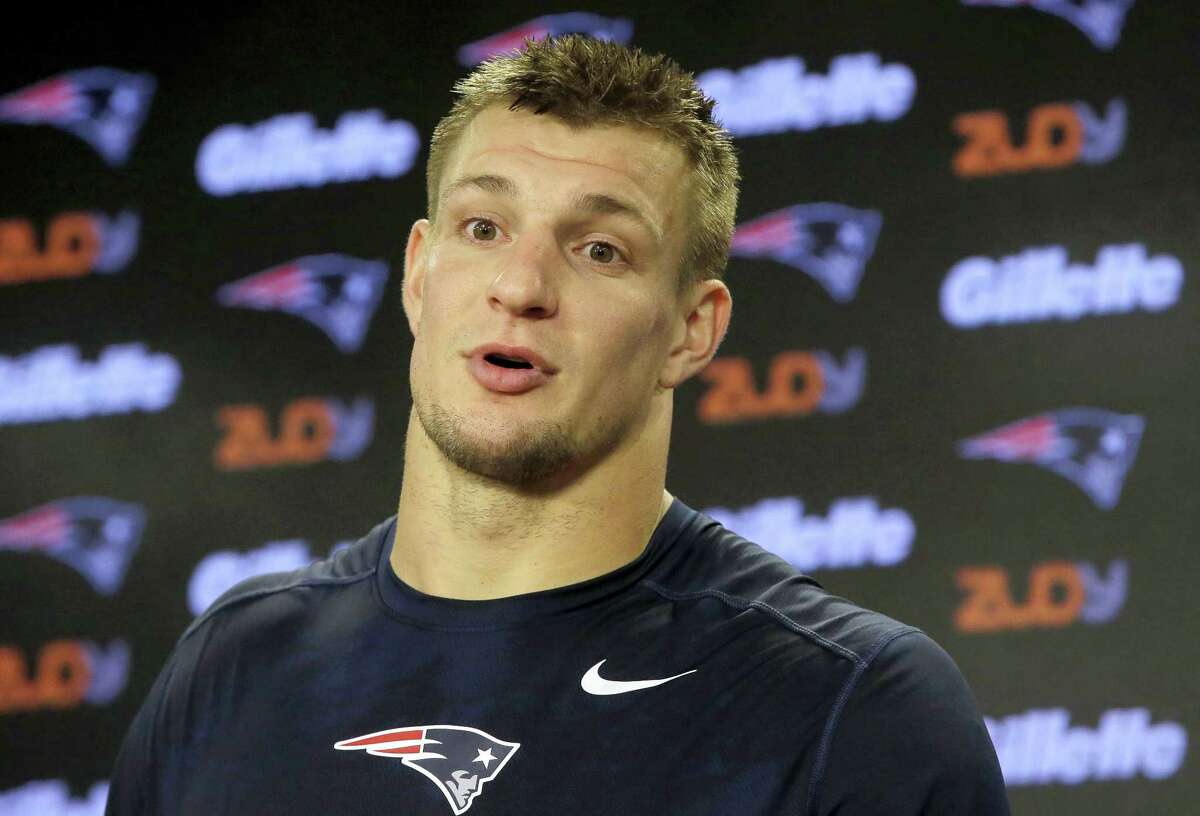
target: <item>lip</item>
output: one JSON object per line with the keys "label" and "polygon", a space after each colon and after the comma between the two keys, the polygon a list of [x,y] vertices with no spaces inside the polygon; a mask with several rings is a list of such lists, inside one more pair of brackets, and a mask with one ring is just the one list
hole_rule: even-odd
{"label": "lip", "polygon": [[527,360],[538,370],[548,375],[555,374],[558,369],[549,364],[542,356],[527,347],[512,346],[496,343],[489,343],[480,346],[471,351],[468,356],[482,360],[487,354],[496,353],[508,357],[517,357]]}
{"label": "lip", "polygon": [[474,354],[469,359],[469,367],[474,378],[485,388],[494,392],[508,394],[519,394],[533,389],[548,382],[551,376],[539,368],[523,369],[510,369],[487,362],[482,354]]}

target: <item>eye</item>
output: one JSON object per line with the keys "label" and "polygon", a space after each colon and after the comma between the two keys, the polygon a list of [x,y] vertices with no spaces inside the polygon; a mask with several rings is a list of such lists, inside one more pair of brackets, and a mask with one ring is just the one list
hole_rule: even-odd
{"label": "eye", "polygon": [[466,222],[470,230],[471,237],[478,241],[485,242],[489,242],[495,240],[499,233],[497,225],[488,219],[478,218],[474,218]]}
{"label": "eye", "polygon": [[597,263],[604,264],[610,264],[622,258],[620,252],[610,244],[602,241],[594,241],[588,243],[588,255],[589,259]]}

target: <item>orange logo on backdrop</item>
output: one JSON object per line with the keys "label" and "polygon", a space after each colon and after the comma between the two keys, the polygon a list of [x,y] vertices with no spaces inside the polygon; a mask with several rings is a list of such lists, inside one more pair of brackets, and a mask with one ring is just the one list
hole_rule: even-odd
{"label": "orange logo on backdrop", "polygon": [[82,212],[66,212],[52,219],[46,229],[44,249],[39,250],[34,225],[29,219],[0,219],[0,284],[16,284],[52,278],[79,277],[91,271],[100,253],[102,230],[95,216]]}
{"label": "orange logo on backdrop", "polygon": [[219,469],[228,470],[285,464],[298,464],[314,462],[325,458],[336,435],[335,419],[326,401],[318,398],[304,398],[289,403],[282,412],[278,437],[272,434],[269,416],[264,408],[254,405],[223,406],[218,413],[218,423],[227,431],[215,451],[215,463]]}
{"label": "orange logo on backdrop", "polygon": [[775,355],[770,363],[767,389],[760,393],[756,386],[750,360],[742,357],[726,357],[713,359],[700,374],[702,380],[713,386],[700,397],[697,408],[699,418],[706,423],[722,423],[773,417],[808,416],[816,410],[824,391],[824,373],[819,360],[813,353],[800,351],[784,351]]}
{"label": "orange logo on backdrop", "polygon": [[966,567],[957,571],[956,582],[968,594],[955,614],[955,627],[964,632],[981,632],[1032,627],[1060,627],[1068,625],[1077,618],[1085,600],[1084,585],[1074,564],[1067,562],[1048,562],[1036,566],[1030,573],[1028,595],[1025,604],[1017,604],[1011,595],[1008,574],[1000,567]]}
{"label": "orange logo on backdrop", "polygon": [[77,278],[94,271],[115,272],[126,266],[137,249],[140,225],[138,214],[126,211],[112,218],[100,213],[73,211],[59,214],[50,220],[46,227],[43,245],[39,247],[37,232],[32,220],[24,218],[0,219],[0,285],[12,285],[59,278]]}
{"label": "orange logo on backdrop", "polygon": [[218,410],[217,421],[225,432],[214,453],[214,465],[221,470],[233,470],[289,464],[305,464],[327,459],[345,460],[358,456],[370,442],[373,435],[374,403],[366,398],[359,398],[350,406],[334,398],[303,398],[292,401],[284,407],[280,417],[278,436],[272,432],[270,416],[263,407],[254,404],[227,406]]}
{"label": "orange logo on backdrop", "polygon": [[63,709],[75,707],[81,704],[90,687],[92,678],[90,662],[82,643],[74,640],[60,640],[47,643],[38,652],[35,671],[31,674],[22,650],[9,646],[0,646],[0,714],[41,709]]}
{"label": "orange logo on backdrop", "polygon": [[953,158],[953,170],[960,177],[978,177],[1062,167],[1077,162],[1098,163],[1110,160],[1121,150],[1126,135],[1126,105],[1120,98],[1110,100],[1102,116],[1084,102],[1042,104],[1032,109],[1027,117],[1023,145],[1013,143],[1008,116],[1001,110],[987,110],[961,114],[953,120],[953,129],[967,141]]}
{"label": "orange logo on backdrop", "polygon": [[964,633],[980,633],[1031,628],[1060,628],[1079,621],[1093,625],[1107,623],[1118,615],[1127,600],[1129,573],[1128,563],[1119,559],[1110,563],[1104,574],[1091,562],[1048,561],[1036,565],[1030,570],[1025,603],[1018,603],[1013,596],[1007,571],[997,566],[974,566],[960,568],[956,574],[956,584],[967,594],[953,616],[955,628]]}

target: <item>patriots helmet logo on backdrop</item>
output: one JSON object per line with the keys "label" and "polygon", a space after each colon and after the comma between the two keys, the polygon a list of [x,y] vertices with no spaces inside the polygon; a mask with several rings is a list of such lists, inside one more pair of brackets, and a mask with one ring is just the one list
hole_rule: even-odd
{"label": "patriots helmet logo on backdrop", "polygon": [[1100,509],[1109,510],[1116,506],[1128,471],[1135,460],[1145,425],[1144,418],[1138,415],[1124,415],[1104,409],[1082,407],[1056,410],[1020,420],[960,442],[958,448],[960,456],[967,459],[992,459],[1008,462],[1024,462],[1039,465],[1068,479],[1082,489]]}
{"label": "patriots helmet logo on backdrop", "polygon": [[97,67],[63,73],[0,96],[0,122],[55,126],[87,142],[111,165],[118,166],[126,162],[148,111],[156,83],[154,76],[104,67]]}
{"label": "patriots helmet logo on backdrop", "polygon": [[730,255],[735,257],[766,258],[797,268],[814,279],[839,303],[850,302],[855,296],[867,263],[873,254],[882,223],[882,216],[877,211],[857,209],[842,204],[822,202],[796,205],[771,212],[738,226],[731,240]]}
{"label": "patriots helmet logo on backdrop", "polygon": [[70,566],[86,579],[98,593],[111,596],[120,589],[132,557],[139,546],[146,523],[146,511],[141,505],[95,496],[76,496],[47,503],[0,521],[0,551],[16,551],[40,554]]}
{"label": "patriots helmet logo on backdrop", "polygon": [[1119,43],[1125,19],[1135,0],[961,0],[965,5],[980,6],[1016,7],[1026,5],[1032,8],[1061,18],[1073,25],[1087,37],[1095,47],[1104,50],[1111,50]]}
{"label": "patriots helmet logo on backdrop", "polygon": [[222,286],[217,293],[217,301],[224,306],[283,312],[305,319],[323,332],[341,352],[348,354],[358,351],[363,342],[372,317],[380,303],[389,272],[388,264],[381,260],[366,260],[335,253],[301,257]]}

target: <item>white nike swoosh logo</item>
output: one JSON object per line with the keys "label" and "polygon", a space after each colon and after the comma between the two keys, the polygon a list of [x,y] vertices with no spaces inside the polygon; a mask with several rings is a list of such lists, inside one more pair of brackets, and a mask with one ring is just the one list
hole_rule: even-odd
{"label": "white nike swoosh logo", "polygon": [[607,660],[602,660],[589,669],[581,680],[581,686],[584,691],[593,695],[604,696],[620,694],[655,687],[695,672],[695,669],[670,677],[648,680],[626,681],[615,681],[602,678],[599,673],[599,669]]}

